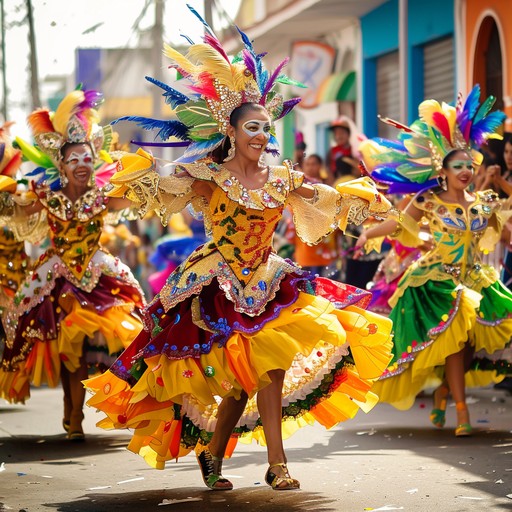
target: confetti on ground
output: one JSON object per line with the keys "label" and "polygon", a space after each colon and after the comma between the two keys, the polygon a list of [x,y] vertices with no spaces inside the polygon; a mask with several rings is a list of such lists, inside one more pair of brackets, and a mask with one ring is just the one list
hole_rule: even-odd
{"label": "confetti on ground", "polygon": [[129,479],[117,482],[117,485],[133,482],[135,481],[139,481],[144,480],[144,477],[136,477],[138,478]]}
{"label": "confetti on ground", "polygon": [[412,488],[414,489],[410,489],[406,491],[406,492],[410,494],[414,494],[418,492],[418,489],[416,488]]}
{"label": "confetti on ground", "polygon": [[53,476],[47,475],[41,475],[41,478],[53,479]]}
{"label": "confetti on ground", "polygon": [[25,476],[28,474],[21,472],[19,472],[18,471],[17,476]]}
{"label": "confetti on ground", "polygon": [[202,498],[188,498],[186,499],[164,499],[160,504],[159,502],[158,506],[167,505],[172,505],[181,503],[190,502],[202,501]]}
{"label": "confetti on ground", "polygon": [[393,505],[386,505],[384,506],[379,508],[373,509],[369,508],[364,510],[372,510],[373,512],[384,511],[400,510],[404,510],[404,507],[397,507]]}
{"label": "confetti on ground", "polygon": [[0,472],[1,472],[6,470],[5,464],[3,461],[0,465]]}
{"label": "confetti on ground", "polygon": [[474,500],[483,500],[483,498],[481,497],[477,497],[461,496],[460,496],[455,497],[461,499]]}
{"label": "confetti on ground", "polygon": [[102,490],[107,489],[113,487],[109,485],[105,486],[100,486],[88,488],[86,489],[87,491]]}
{"label": "confetti on ground", "polygon": [[502,484],[505,482],[501,479],[499,479],[495,481],[495,484]]}
{"label": "confetti on ground", "polygon": [[506,497],[510,499],[512,499],[512,494],[507,494]]}

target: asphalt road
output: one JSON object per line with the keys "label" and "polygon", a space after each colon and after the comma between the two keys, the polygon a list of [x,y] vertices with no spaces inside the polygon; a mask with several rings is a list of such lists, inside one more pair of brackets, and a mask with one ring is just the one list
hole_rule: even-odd
{"label": "asphalt road", "polygon": [[419,398],[412,410],[401,412],[381,403],[367,415],[360,413],[355,419],[328,431],[319,426],[306,427],[286,441],[290,472],[301,481],[301,491],[275,492],[264,484],[266,453],[262,446],[239,444],[232,459],[224,463],[224,472],[234,483],[235,491],[211,492],[202,483],[195,458],[188,456],[160,471],[149,468],[141,458],[124,449],[130,436],[122,431],[103,432],[94,426],[101,416],[89,408],[86,412],[86,443],[74,444],[67,441],[61,426],[61,389],[33,389],[33,396],[25,406],[0,404],[0,510],[84,512],[209,511],[355,512],[399,510],[421,512],[512,511],[512,396],[492,388],[472,391],[470,398],[472,422],[477,431],[472,438],[454,438],[455,408],[449,407],[445,430],[436,430],[428,424],[431,397]]}

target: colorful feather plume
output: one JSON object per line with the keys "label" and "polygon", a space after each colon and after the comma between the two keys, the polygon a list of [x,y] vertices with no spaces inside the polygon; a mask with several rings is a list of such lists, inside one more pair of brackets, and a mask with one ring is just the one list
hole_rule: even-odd
{"label": "colorful feather plume", "polygon": [[364,163],[374,179],[389,187],[388,193],[410,193],[434,186],[444,158],[452,151],[459,149],[469,152],[476,158],[478,150],[488,137],[495,133],[505,119],[505,113],[498,111],[490,112],[496,100],[491,96],[480,105],[480,86],[476,85],[465,100],[459,94],[456,107],[433,100],[426,100],[418,106],[419,118],[410,127],[386,118],[382,120],[401,130],[396,141],[380,138],[364,141],[360,147]]}
{"label": "colorful feather plume", "polygon": [[[165,43],[164,54],[172,60],[171,68],[175,68],[185,80],[189,95],[177,91],[165,83],[150,77],[145,79],[161,88],[166,102],[175,110],[178,121],[165,121],[131,116],[120,118],[114,122],[130,121],[147,130],[158,130],[156,137],[165,140],[171,135],[189,144],[180,162],[190,162],[205,156],[216,148],[224,141],[231,111],[245,102],[259,103],[265,107],[273,120],[280,119],[289,113],[301,99],[299,97],[286,100],[275,90],[276,83],[304,87],[302,83],[292,80],[281,72],[290,59],[284,59],[271,74],[263,66],[263,53],[257,54],[249,37],[237,27],[244,49],[231,60],[212,29],[194,8],[189,5],[190,12],[198,19],[206,31],[201,43],[195,45],[190,38],[184,36],[191,45],[184,55]],[[277,154],[277,140],[272,136],[266,149],[270,153]],[[168,145],[179,144],[170,141]],[[144,145],[143,141],[136,144]]]}

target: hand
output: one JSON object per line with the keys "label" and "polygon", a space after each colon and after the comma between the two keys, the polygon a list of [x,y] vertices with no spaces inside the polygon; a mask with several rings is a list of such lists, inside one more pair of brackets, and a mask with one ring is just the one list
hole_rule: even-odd
{"label": "hand", "polygon": [[353,259],[358,259],[364,255],[365,254],[364,247],[364,246],[368,240],[367,236],[365,232],[363,232],[359,237],[356,242],[354,249]]}

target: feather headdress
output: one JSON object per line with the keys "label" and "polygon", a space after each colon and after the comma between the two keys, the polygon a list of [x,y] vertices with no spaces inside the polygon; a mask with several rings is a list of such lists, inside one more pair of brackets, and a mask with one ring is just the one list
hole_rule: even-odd
{"label": "feather headdress", "polygon": [[399,129],[398,140],[394,141],[380,138],[369,139],[363,142],[360,148],[365,166],[374,179],[389,187],[389,193],[411,193],[436,185],[436,180],[443,166],[443,161],[448,154],[455,150],[461,149],[469,153],[477,164],[481,164],[482,156],[478,149],[489,137],[496,137],[495,133],[506,117],[502,111],[489,112],[496,101],[492,95],[480,105],[480,86],[476,84],[465,101],[460,93],[455,107],[432,99],[423,101],[419,106],[419,118],[409,127],[387,118],[381,120]]}
{"label": "feather headdress", "polygon": [[103,100],[102,94],[94,90],[82,90],[80,87],[67,94],[53,113],[46,109],[37,109],[28,116],[27,122],[32,132],[36,145],[36,147],[17,137],[16,141],[26,159],[36,163],[39,167],[27,175],[32,177],[42,173],[42,180],[47,181],[50,186],[55,189],[59,188],[59,165],[62,159],[61,150],[66,143],[87,143],[91,146],[95,160],[103,159],[111,161],[106,152],[110,147],[112,136],[112,130],[110,126],[102,127],[98,124],[99,120],[97,108]]}
{"label": "feather headdress", "polygon": [[[118,118],[115,122],[130,121],[147,130],[158,129],[157,137],[164,141],[172,135],[181,141],[177,143],[170,142],[156,145],[186,145],[187,149],[179,161],[184,162],[192,162],[205,156],[219,146],[225,139],[231,113],[236,108],[245,103],[251,102],[260,104],[266,108],[273,121],[286,116],[299,101],[300,97],[286,100],[275,89],[276,84],[303,85],[282,74],[282,70],[289,60],[283,60],[271,74],[265,69],[262,60],[264,55],[256,53],[248,36],[238,29],[244,48],[237,56],[230,60],[217,37],[202,17],[189,5],[188,7],[204,26],[206,33],[201,44],[194,44],[187,38],[191,44],[185,56],[168,45],[164,45],[164,54],[173,61],[172,67],[176,69],[188,84],[189,95],[184,94],[162,82],[150,77],[145,78],[164,91],[165,102],[175,109],[177,120],[162,120],[133,116]],[[277,140],[272,134],[266,150],[273,153],[277,153]]]}

